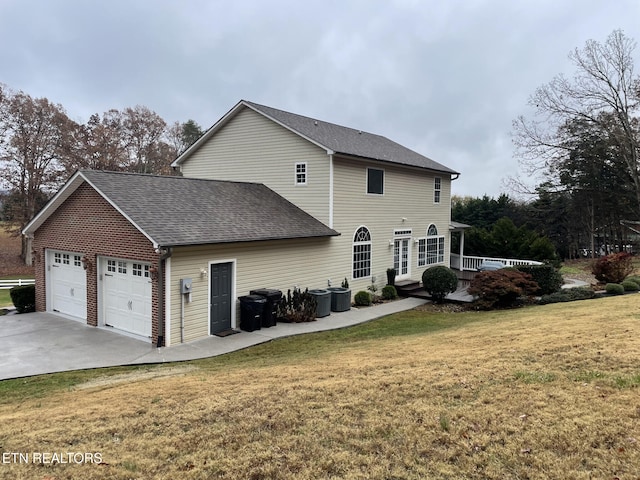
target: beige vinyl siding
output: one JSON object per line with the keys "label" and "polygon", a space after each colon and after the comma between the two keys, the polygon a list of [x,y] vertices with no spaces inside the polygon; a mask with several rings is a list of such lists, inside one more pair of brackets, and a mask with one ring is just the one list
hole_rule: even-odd
{"label": "beige vinyl siding", "polygon": [[[208,336],[209,275],[203,277],[199,271],[203,268],[208,270],[210,262],[236,261],[236,297],[248,294],[251,290],[261,288],[275,288],[285,292],[297,285],[300,289],[327,288],[327,279],[332,279],[334,285],[338,285],[342,279],[336,275],[345,269],[336,265],[337,259],[331,252],[335,237],[329,238],[289,240],[175,248],[171,258],[170,281],[171,288],[170,301],[170,341],[172,346],[180,342],[180,299],[179,287],[181,278],[193,278],[192,302],[185,305],[185,342]],[[236,298],[236,328],[240,325],[239,303]]]}
{"label": "beige vinyl siding", "polygon": [[[329,223],[329,157],[326,151],[248,108],[244,108],[215,134],[182,165],[182,173],[188,177],[263,183],[325,224]],[[307,185],[295,185],[295,163],[307,162]]]}
{"label": "beige vinyl siding", "polygon": [[[431,223],[435,224],[439,235],[445,235],[445,265],[449,264],[450,235],[449,231],[450,217],[450,178],[423,170],[400,167],[379,162],[369,162],[336,157],[334,161],[334,228],[343,235],[335,241],[335,254],[343,258],[346,251],[348,256],[349,279],[353,292],[364,289],[371,283],[371,279],[352,279],[350,266],[353,235],[359,226],[364,225],[369,229],[372,237],[372,277],[376,277],[376,284],[380,290],[386,282],[386,269],[393,267],[393,247],[388,244],[394,239],[394,229],[413,230],[410,245],[410,270],[412,279],[420,280],[425,267],[417,267],[418,247],[414,240],[425,237],[427,228]],[[366,184],[367,166],[384,170],[384,195],[366,194]],[[434,175],[442,178],[440,204],[433,204]]]}

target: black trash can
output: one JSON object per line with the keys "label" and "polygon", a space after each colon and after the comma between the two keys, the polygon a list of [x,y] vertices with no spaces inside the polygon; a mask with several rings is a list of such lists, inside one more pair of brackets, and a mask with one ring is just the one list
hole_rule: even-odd
{"label": "black trash can", "polygon": [[331,311],[336,312],[341,312],[350,310],[351,306],[351,290],[347,288],[341,287],[331,287],[327,289],[331,292]]}
{"label": "black trash can", "polygon": [[261,325],[264,329],[276,325],[277,321],[277,307],[278,303],[282,297],[282,293],[280,290],[270,289],[258,289],[250,291],[250,295],[257,295],[263,297],[266,301],[262,315]]}
{"label": "black trash can", "polygon": [[256,295],[248,295],[239,297],[241,309],[241,315],[240,328],[244,331],[251,332],[261,329],[262,317],[266,301],[264,297]]}
{"label": "black trash can", "polygon": [[309,294],[313,295],[315,298],[317,303],[316,312],[316,317],[319,318],[324,317],[330,315],[331,309],[331,293],[329,290],[321,289],[315,289],[313,290],[309,290]]}

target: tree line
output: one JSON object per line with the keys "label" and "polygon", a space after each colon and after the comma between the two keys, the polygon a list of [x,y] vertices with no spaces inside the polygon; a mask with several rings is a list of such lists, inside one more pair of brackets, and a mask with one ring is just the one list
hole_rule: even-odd
{"label": "tree line", "polygon": [[157,174],[173,174],[170,163],[203,134],[201,127],[193,120],[169,124],[155,112],[144,106],[129,107],[122,110],[110,109],[102,114],[94,113],[85,124],[70,119],[63,106],[52,102],[45,98],[35,98],[22,91],[15,91],[0,83],[0,190],[5,189],[0,219],[10,222],[15,232],[19,232],[40,209],[52,194],[78,169],[92,169]]}
{"label": "tree line", "polygon": [[535,200],[528,205],[531,217],[539,231],[550,238],[567,257],[579,249],[585,249],[593,256],[600,250],[621,250],[628,241],[629,231],[622,225],[623,221],[640,221],[640,119],[637,114],[640,107],[640,77],[634,74],[634,54],[637,43],[619,30],[614,30],[603,43],[593,40],[587,41],[583,48],[577,48],[568,55],[574,69],[573,77],[558,75],[535,91],[528,101],[533,113],[530,117],[520,116],[513,123],[515,153],[526,176],[541,179],[532,191],[517,179],[511,179],[511,185],[517,192],[535,193]]}

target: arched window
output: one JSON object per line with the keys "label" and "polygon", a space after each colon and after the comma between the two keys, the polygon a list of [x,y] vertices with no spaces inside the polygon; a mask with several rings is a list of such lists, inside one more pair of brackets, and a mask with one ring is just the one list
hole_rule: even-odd
{"label": "arched window", "polygon": [[429,265],[439,263],[444,263],[445,237],[438,235],[437,227],[432,223],[427,229],[426,246],[426,264]]}
{"label": "arched window", "polygon": [[371,273],[371,244],[372,246],[370,231],[365,227],[361,225],[355,233],[353,243],[353,279],[360,278],[369,277]]}

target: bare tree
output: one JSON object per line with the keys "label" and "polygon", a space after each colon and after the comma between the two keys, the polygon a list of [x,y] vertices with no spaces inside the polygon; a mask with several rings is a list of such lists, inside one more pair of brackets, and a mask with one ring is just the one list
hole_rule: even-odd
{"label": "bare tree", "polygon": [[[68,151],[69,136],[75,125],[67,116],[61,105],[51,103],[45,98],[34,98],[22,92],[13,93],[4,88],[2,103],[0,105],[0,132],[4,133],[0,139],[0,176],[20,198],[12,214],[17,234],[35,214],[40,206],[39,198],[56,189],[66,178],[61,160]],[[26,244],[23,240],[23,257],[27,254]]]}
{"label": "bare tree", "polygon": [[75,138],[73,153],[70,157],[71,164],[65,166],[69,172],[79,169],[89,169],[119,171],[128,168],[129,161],[122,114],[119,110],[111,109],[104,113],[101,118],[97,113],[92,115],[86,124],[79,125],[75,132]]}
{"label": "bare tree", "polygon": [[190,119],[183,123],[175,121],[167,130],[166,135],[167,142],[174,152],[174,159],[183,152],[202,136],[203,132],[202,128],[194,120]]}
{"label": "bare tree", "polygon": [[127,108],[123,113],[123,119],[124,133],[129,154],[129,171],[140,173],[160,173],[170,166],[171,159],[166,155],[167,151],[160,146],[166,127],[166,122],[156,113],[146,107],[138,105],[134,108]]}
{"label": "bare tree", "polygon": [[635,192],[636,203],[640,209],[640,185],[639,142],[637,122],[633,115],[639,109],[640,91],[640,79],[634,75],[633,52],[637,44],[618,29],[609,35],[604,44],[589,39],[581,50],[577,48],[568,56],[576,68],[575,76],[571,80],[562,75],[556,76],[551,82],[538,88],[529,101],[535,112],[535,118],[527,119],[521,116],[513,122],[516,153],[525,172],[529,176],[541,173],[553,173],[548,170],[569,153],[571,144],[570,129],[564,128],[569,122],[577,120],[587,122],[600,129],[616,141],[621,157]]}

